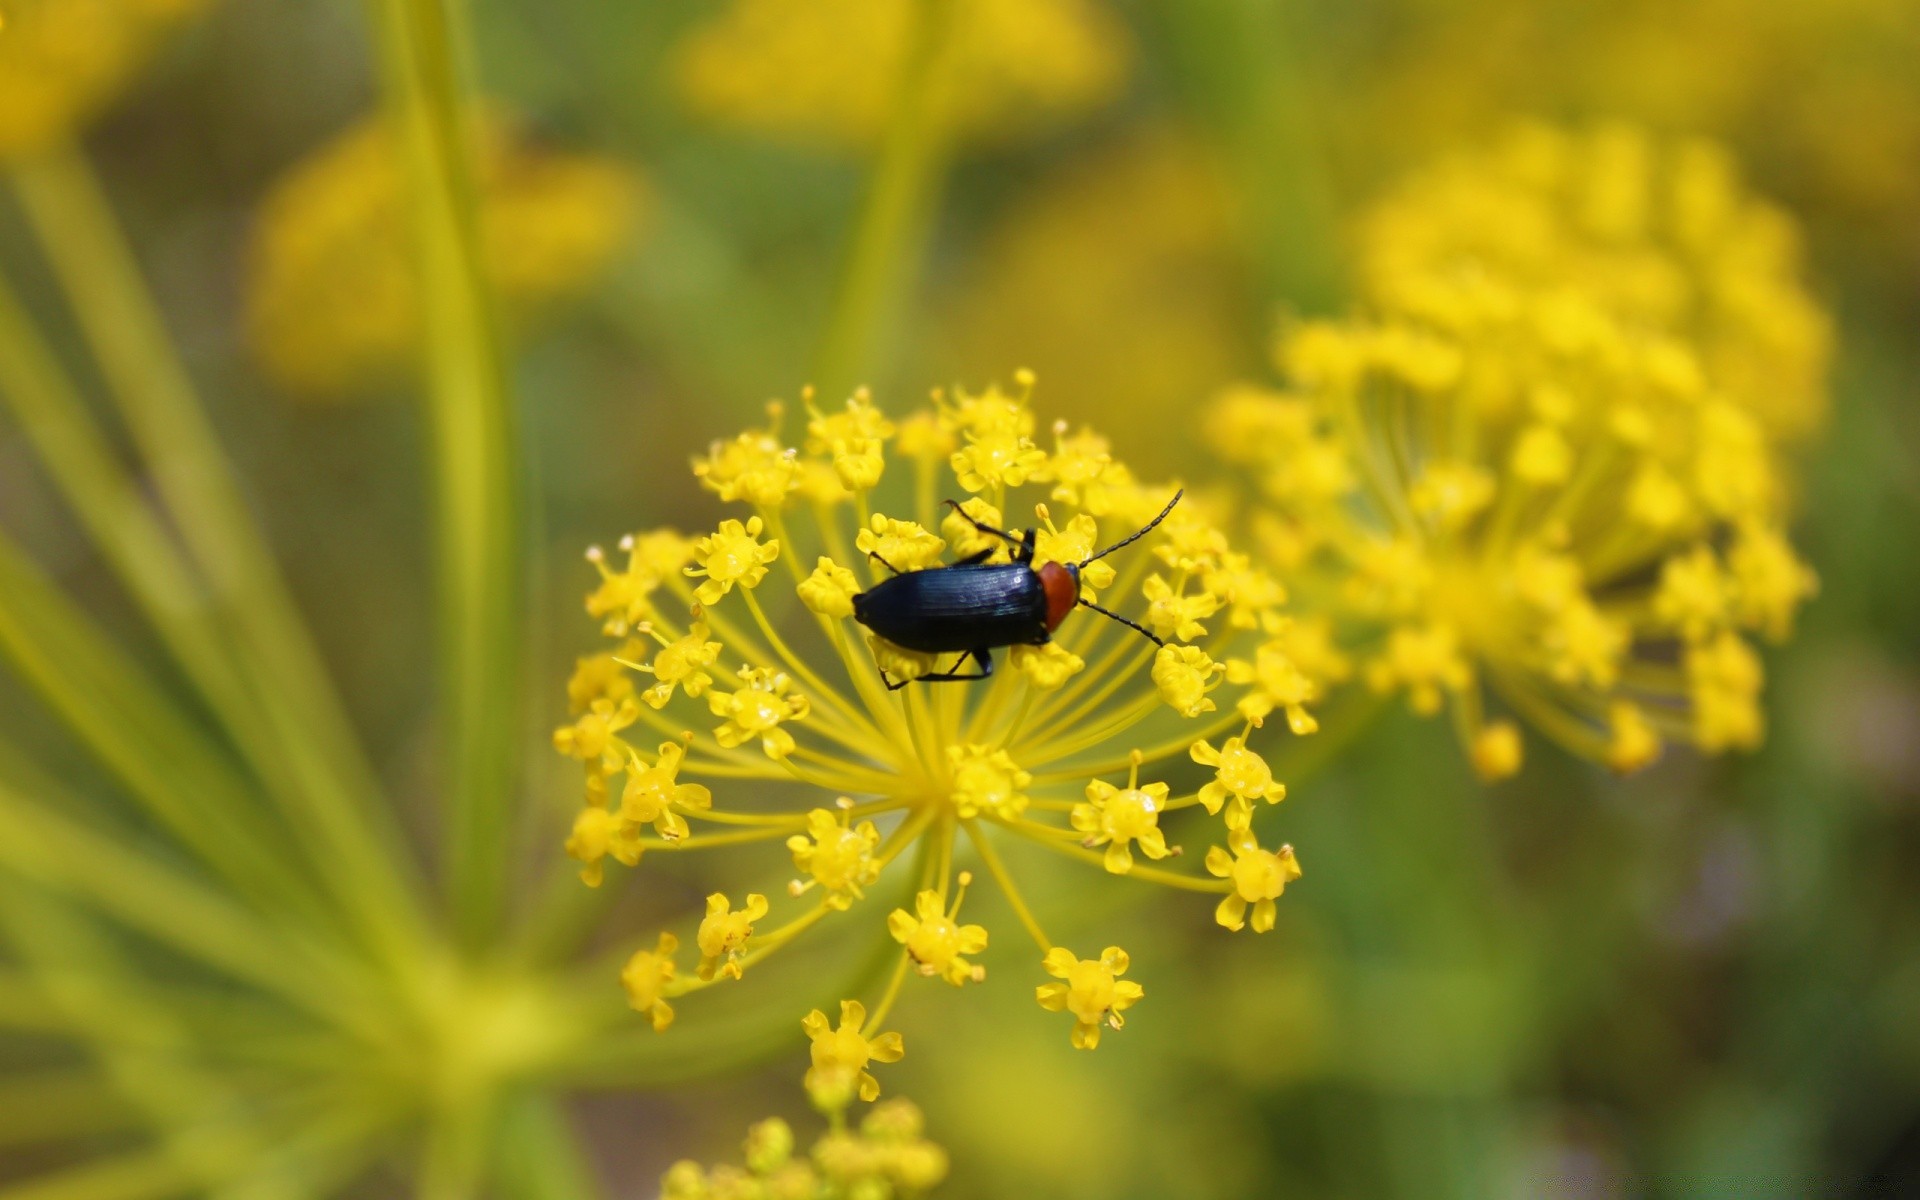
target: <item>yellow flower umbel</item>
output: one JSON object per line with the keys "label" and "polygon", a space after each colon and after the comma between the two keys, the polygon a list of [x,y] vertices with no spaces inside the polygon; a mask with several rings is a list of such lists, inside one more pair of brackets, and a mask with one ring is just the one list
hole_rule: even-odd
{"label": "yellow flower umbel", "polygon": [[[282,385],[306,395],[337,395],[404,369],[421,341],[423,317],[413,262],[401,159],[383,119],[370,118],[348,129],[289,169],[264,198],[249,248],[246,313],[250,338],[263,367]],[[607,159],[553,151],[534,144],[497,113],[488,113],[476,126],[482,243],[495,287],[512,315],[526,318],[585,287],[633,234],[643,211],[644,185],[631,169]]]}
{"label": "yellow flower umbel", "polygon": [[[1285,792],[1248,739],[1311,732],[1318,667],[1329,659],[1279,613],[1280,584],[1233,547],[1192,496],[1112,558],[1087,561],[1166,511],[1176,486],[1138,482],[1090,430],[1036,442],[1025,373],[1016,392],[936,394],[932,406],[893,420],[863,392],[832,412],[805,397],[810,420],[798,447],[786,441],[777,405],[769,426],[716,442],[693,466],[706,489],[747,509],[697,538],[657,531],[622,541],[624,566],[590,551],[599,578],[586,606],[615,650],[581,659],[567,693],[576,716],[555,734],[555,747],[584,765],[586,802],[568,846],[594,884],[606,859],[634,865],[646,851],[686,852],[784,840],[798,874],[785,890],[799,907],[776,917],[760,888],[739,908],[716,890],[697,934],[700,960],[691,975],[673,971],[668,950],[645,951],[627,977],[633,1003],[663,1025],[659,1003],[741,974],[824,918],[859,913],[876,888],[900,959],[870,1023],[879,1023],[911,972],[957,985],[980,980],[988,930],[959,920],[965,858],[996,883],[1050,965],[1065,961],[1023,898],[998,846],[1019,837],[1066,861],[1188,891],[1271,900],[1255,883],[1134,861],[1172,859],[1188,808],[1217,819],[1201,846],[1241,834]],[[1035,567],[1060,562],[1081,569],[1082,596],[1166,639],[1163,646],[1117,620],[1067,607],[1048,644],[993,650],[993,676],[969,682],[908,682],[957,670],[956,656],[920,654],[885,642],[853,619],[854,597],[900,570],[930,570],[971,553],[1009,562],[1012,546],[972,523],[999,525],[1037,529]],[[1216,767],[1214,781],[1180,796],[1154,773],[1194,774],[1193,759]],[[1130,983],[1100,1002],[1099,1021],[1139,997]]]}
{"label": "yellow flower umbel", "polygon": [[[1520,727],[1487,713],[1487,693],[1546,736],[1625,772],[1653,761],[1663,740],[1690,740],[1709,752],[1759,743],[1761,668],[1748,636],[1782,639],[1815,581],[1784,537],[1788,485],[1778,438],[1802,430],[1824,403],[1817,387],[1825,320],[1791,275],[1784,219],[1734,191],[1722,159],[1705,149],[1679,151],[1661,168],[1644,142],[1616,133],[1585,143],[1535,131],[1491,159],[1465,159],[1413,184],[1364,223],[1372,311],[1363,318],[1292,326],[1278,344],[1285,390],[1235,389],[1215,402],[1208,432],[1218,451],[1247,468],[1258,497],[1252,523],[1267,560],[1293,571],[1302,606],[1334,618],[1376,692],[1401,694],[1422,714],[1448,707],[1475,767],[1487,778],[1511,775],[1522,763]],[[1295,663],[1322,658],[1325,645],[1289,647]]]}
{"label": "yellow flower umbel", "polygon": [[1716,395],[1753,415],[1775,438],[1799,438],[1818,429],[1827,408],[1826,375],[1832,342],[1829,319],[1804,288],[1799,233],[1787,213],[1747,192],[1726,151],[1703,141],[1660,143],[1633,127],[1610,125],[1580,135],[1526,123],[1484,149],[1449,158],[1413,175],[1368,213],[1360,232],[1365,293],[1379,307],[1451,330],[1505,330],[1537,353],[1555,353],[1573,342],[1665,335],[1685,343]]}
{"label": "yellow flower umbel", "polygon": [[[864,147],[877,141],[887,124],[896,81],[907,61],[915,0],[735,0],[726,11],[698,29],[679,47],[675,71],[679,89],[692,109],[719,122],[802,144]],[[993,141],[1062,123],[1112,101],[1126,80],[1131,50],[1121,24],[1096,0],[971,0],[948,7],[942,53],[934,60],[933,117],[943,130],[965,142]]]}
{"label": "yellow flower umbel", "polygon": [[0,12],[0,160],[26,155],[71,135],[109,103],[170,31],[208,6],[203,0],[18,0]]}
{"label": "yellow flower umbel", "polygon": [[944,1180],[950,1167],[946,1150],[925,1138],[921,1112],[907,1100],[893,1099],[874,1106],[853,1130],[839,1123],[815,1142],[809,1153],[797,1153],[794,1132],[784,1119],[770,1118],[751,1126],[743,1145],[743,1164],[703,1168],[692,1160],[677,1161],[661,1179],[660,1200],[853,1200],[889,1197],[907,1200],[925,1194]]}

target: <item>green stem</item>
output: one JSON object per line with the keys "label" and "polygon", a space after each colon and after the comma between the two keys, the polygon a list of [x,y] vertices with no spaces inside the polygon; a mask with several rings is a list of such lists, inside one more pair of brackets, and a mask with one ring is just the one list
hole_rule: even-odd
{"label": "green stem", "polygon": [[[391,851],[403,844],[388,807],[380,801],[380,786],[221,447],[101,184],[83,154],[68,144],[16,165],[14,181],[21,204],[74,310],[119,411],[151,469],[158,492],[230,635],[251,697],[280,741],[284,759],[337,841],[353,844],[361,864],[404,861]],[[389,879],[383,900],[402,899]]]}
{"label": "green stem", "polygon": [[508,841],[519,754],[518,657],[522,607],[519,438],[515,408],[479,238],[468,63],[459,10],[447,0],[370,0],[381,43],[389,105],[402,137],[425,312],[428,417],[432,428],[436,495],[440,710],[446,764],[444,781],[447,816],[445,874],[456,925],[469,945],[482,943],[500,919],[508,871]]}
{"label": "green stem", "polygon": [[144,672],[122,655],[34,569],[9,539],[0,534],[0,653],[155,819],[244,896],[280,911],[316,915],[311,894],[282,850],[286,835],[261,819],[255,793],[215,745],[171,703]]}
{"label": "green stem", "polygon": [[[381,852],[347,794],[319,775],[307,755],[311,743],[272,698],[273,680],[246,680],[237,669],[222,629],[234,616],[210,607],[202,583],[180,558],[171,532],[160,523],[121,464],[35,323],[7,285],[0,279],[0,392],[89,535],[137,601],[182,669],[207,702],[316,858],[344,905],[379,943],[392,942],[396,914],[406,913],[391,856]],[[0,572],[18,570],[23,577],[21,595],[6,597],[24,609],[36,591],[49,620],[62,599],[51,589],[24,582],[25,563],[0,563]],[[77,724],[101,724],[97,696],[67,715]],[[27,643],[15,657],[25,672],[34,673],[24,658],[42,656],[51,646]],[[88,736],[115,737],[118,729],[83,729]],[[70,675],[74,665],[54,659],[54,670]],[[17,557],[13,547],[0,543],[0,559]],[[86,635],[76,624],[71,635],[76,642]],[[168,702],[155,694],[154,704],[168,708]]]}
{"label": "green stem", "polygon": [[948,162],[949,146],[940,106],[944,48],[955,16],[953,0],[913,0],[908,46],[896,81],[890,120],[844,263],[813,374],[824,395],[838,395],[882,370],[908,302]]}

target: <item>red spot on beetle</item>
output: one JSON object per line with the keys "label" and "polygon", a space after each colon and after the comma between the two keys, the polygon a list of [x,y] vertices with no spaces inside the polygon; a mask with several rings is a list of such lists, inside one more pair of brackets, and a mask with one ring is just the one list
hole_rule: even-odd
{"label": "red spot on beetle", "polygon": [[1050,633],[1056,629],[1076,605],[1079,595],[1079,585],[1075,573],[1065,566],[1057,562],[1047,562],[1040,567],[1038,572],[1047,601],[1046,629]]}

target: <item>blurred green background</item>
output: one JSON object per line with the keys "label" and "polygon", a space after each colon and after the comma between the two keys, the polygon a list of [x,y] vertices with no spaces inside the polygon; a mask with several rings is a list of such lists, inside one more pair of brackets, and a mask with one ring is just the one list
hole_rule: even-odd
{"label": "blurred green background", "polygon": [[[1086,881],[1043,899],[1073,943],[1119,940],[1152,966],[1145,1007],[1095,1054],[1079,1054],[1035,1009],[1009,936],[976,995],[910,992],[895,1019],[913,1051],[887,1086],[917,1099],[955,1162],[946,1197],[1920,1195],[1920,510],[1920,5],[1889,0],[1589,4],[1175,0],[1088,5],[1113,40],[1112,85],[1053,108],[1013,103],[941,149],[877,284],[875,337],[836,354],[830,322],[884,131],[814,135],[744,128],[688,98],[678,46],[727,7],[705,0],[620,5],[476,0],[470,14],[479,80],[535,145],[622,163],[641,180],[631,228],[589,277],[518,325],[514,359],[530,464],[532,741],[559,718],[566,668],[587,643],[580,548],[658,523],[705,526],[713,508],[683,467],[690,452],[755,420],[767,397],[864,379],[896,407],[937,383],[981,384],[1033,367],[1041,412],[1094,421],[1144,474],[1199,470],[1192,409],[1225,382],[1269,377],[1266,341],[1279,314],[1341,311],[1350,216],[1396,174],[1521,114],[1575,123],[1618,118],[1728,141],[1754,184],[1803,220],[1817,290],[1841,330],[1832,420],[1806,458],[1798,541],[1822,582],[1793,642],[1769,656],[1769,740],[1758,754],[1708,762],[1683,753],[1628,781],[1546,750],[1499,787],[1476,785],[1445,728],[1392,711],[1344,755],[1295,784],[1280,825],[1307,867],[1270,936],[1220,936],[1206,903],[1138,905],[1127,881]],[[261,204],[291,167],[378,106],[379,71],[362,10],[329,0],[227,0],[178,32],[85,137],[163,311],[404,823],[431,845],[431,587],[422,419],[405,373],[317,395],[266,371],[243,316]],[[670,1160],[729,1158],[747,1121],[778,1111],[802,1121],[796,1038],[696,1083],[657,1088],[635,1075],[567,1102],[609,1195],[647,1195]],[[13,426],[0,421],[0,523],[109,629],[139,627]],[[8,738],[104,796],[105,785],[25,688],[0,672]],[[777,100],[871,68],[849,34],[845,59],[771,60],[759,82]],[[12,203],[0,204],[0,255],[35,310],[60,307]],[[565,764],[536,752],[531,823],[563,830],[578,787]],[[58,1038],[17,1027],[0,1038],[1,1089],[59,1060]],[[697,865],[645,871],[634,911],[683,911],[699,895]],[[27,1180],[88,1147],[49,1150],[0,1129],[0,1180]],[[374,1174],[365,1195],[405,1191],[394,1174]],[[994,897],[976,918],[1010,927]]]}

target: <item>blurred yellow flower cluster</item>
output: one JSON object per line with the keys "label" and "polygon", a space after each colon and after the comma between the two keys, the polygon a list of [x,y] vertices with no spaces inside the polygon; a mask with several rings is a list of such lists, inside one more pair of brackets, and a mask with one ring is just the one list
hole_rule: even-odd
{"label": "blurred yellow flower cluster", "polygon": [[1651,763],[1667,740],[1689,740],[1709,751],[1759,744],[1762,668],[1748,635],[1783,639],[1815,580],[1785,539],[1788,485],[1779,444],[1814,427],[1824,406],[1826,319],[1799,286],[1792,231],[1784,216],[1746,195],[1722,152],[1693,144],[1665,146],[1619,128],[1581,137],[1528,126],[1492,148],[1417,176],[1363,222],[1366,311],[1353,319],[1293,324],[1278,343],[1285,389],[1234,388],[1210,412],[1211,444],[1249,471],[1258,491],[1257,540],[1277,564],[1300,571],[1301,605],[1336,615],[1373,690],[1402,693],[1420,713],[1448,707],[1477,769],[1489,779],[1513,774],[1523,759],[1518,725],[1485,709],[1488,690],[1541,733],[1624,772]]}
{"label": "blurred yellow flower cluster", "polygon": [[[776,405],[769,425],[716,443],[693,466],[704,487],[753,511],[697,539],[661,530],[623,539],[621,563],[590,551],[601,581],[586,603],[614,648],[580,661],[568,693],[575,716],[554,735],[557,749],[584,764],[587,798],[566,848],[596,885],[608,859],[634,866],[644,855],[785,840],[797,874],[786,891],[804,906],[772,930],[760,928],[772,907],[764,892],[710,896],[692,973],[675,962],[673,937],[637,954],[625,975],[632,1004],[664,1029],[675,997],[741,974],[818,922],[861,906],[889,864],[913,851],[912,884],[883,924],[901,948],[894,978],[870,1020],[848,1010],[853,1033],[879,1023],[910,972],[960,986],[980,980],[989,931],[960,917],[970,871],[955,869],[964,854],[997,884],[1059,982],[1038,987],[1042,1005],[1074,1014],[1073,1044],[1089,1048],[1140,994],[1117,947],[1084,962],[1047,937],[998,849],[1008,836],[1109,872],[1221,897],[1217,919],[1227,928],[1271,929],[1274,901],[1299,871],[1290,848],[1264,849],[1253,834],[1254,812],[1286,794],[1249,740],[1270,714],[1282,714],[1295,736],[1313,732],[1318,682],[1291,654],[1306,645],[1280,610],[1281,585],[1230,543],[1199,503],[1170,504],[1176,488],[1138,481],[1095,432],[1055,426],[1050,449],[1036,441],[1025,373],[1016,392],[935,393],[933,405],[893,420],[863,391],[832,411],[808,398],[805,439],[790,446]],[[1006,564],[1014,549],[1004,518],[1031,511],[1036,565],[1075,565],[1081,598],[1126,617],[1066,616],[1052,640],[1001,651],[1000,669],[977,683],[908,682],[960,664],[886,643],[854,620],[855,596],[890,576],[969,556]],[[1223,819],[1191,829],[1214,844],[1205,875],[1147,865],[1179,853],[1162,821],[1189,807]],[[1141,776],[1190,760],[1212,768],[1214,779],[1188,795]],[[1159,517],[1165,519],[1111,560],[1100,550]]]}
{"label": "blurred yellow flower cluster", "polygon": [[1470,0],[1464,3],[1403,5],[1391,9],[1396,35],[1371,62],[1351,63],[1322,81],[1323,103],[1337,144],[1378,161],[1423,154],[1512,111],[1600,112],[1660,129],[1705,133],[1734,144],[1800,205],[1866,242],[1911,253],[1920,247],[1920,224],[1911,217],[1920,200],[1920,71],[1920,25],[1912,5],[1896,0],[1635,0],[1588,6],[1539,4],[1529,0]]}
{"label": "blurred yellow flower cluster", "polygon": [[16,0],[3,9],[4,30],[0,32],[0,160],[28,153],[63,138],[106,106],[169,32],[207,7],[206,0]]}
{"label": "blurred yellow flower cluster", "polygon": [[[384,120],[373,116],[350,128],[286,171],[264,199],[254,227],[245,299],[248,331],[259,360],[278,383],[304,395],[336,395],[396,372],[409,362],[422,340],[420,289],[415,273],[401,159]],[[475,126],[482,243],[498,294],[512,316],[525,317],[585,287],[635,233],[645,213],[645,187],[634,170],[605,158],[556,151],[538,145],[499,112],[488,112]]]}
{"label": "blurred yellow flower cluster", "polygon": [[845,1127],[835,1109],[836,1126],[816,1140],[808,1154],[796,1154],[796,1137],[786,1121],[774,1117],[751,1126],[744,1143],[742,1164],[704,1168],[689,1159],[674,1163],[661,1181],[661,1200],[880,1200],[920,1196],[946,1179],[949,1159],[944,1149],[924,1137],[921,1112],[907,1100],[891,1100],[874,1107],[853,1130]]}
{"label": "blurred yellow flower cluster", "polygon": [[789,141],[861,148],[879,140],[909,56],[918,5],[925,7],[924,19],[943,26],[940,48],[931,65],[933,122],[948,135],[966,142],[993,142],[1068,121],[1111,102],[1125,83],[1132,54],[1125,28],[1095,0],[849,0],[734,0],[726,11],[691,34],[679,48],[676,69],[679,88],[692,109],[716,121]]}
{"label": "blurred yellow flower cluster", "polygon": [[1799,234],[1789,214],[1743,190],[1736,165],[1721,147],[1698,141],[1662,143],[1631,126],[1609,125],[1581,134],[1527,123],[1487,148],[1455,155],[1414,174],[1364,216],[1360,233],[1364,295],[1378,309],[1447,329],[1500,322],[1526,331],[1523,312],[1561,306],[1608,327],[1606,337],[1629,338],[1644,332],[1686,340],[1713,391],[1756,416],[1776,439],[1799,439],[1817,429],[1825,415],[1832,334],[1828,318],[1804,287]]}

